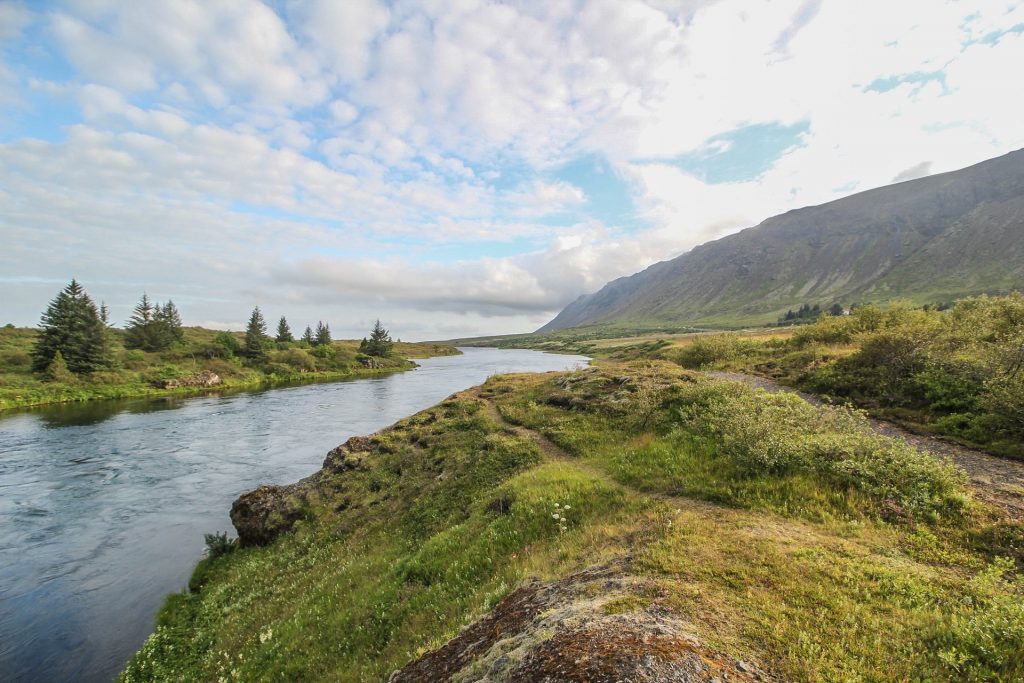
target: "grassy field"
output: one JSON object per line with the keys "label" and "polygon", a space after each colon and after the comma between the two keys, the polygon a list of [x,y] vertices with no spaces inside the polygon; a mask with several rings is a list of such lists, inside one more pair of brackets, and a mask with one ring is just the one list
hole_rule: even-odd
{"label": "grassy field", "polygon": [[197,566],[189,591],[169,597],[155,632],[127,667],[120,680],[385,681],[390,672],[452,637],[528,577],[557,578],[592,565],[621,562],[644,589],[615,603],[618,611],[668,610],[686,620],[705,644],[774,672],[784,681],[1020,680],[1024,673],[1024,536],[1020,524],[971,497],[959,472],[900,444],[865,432],[854,412],[811,406],[791,396],[769,396],[740,384],[709,380],[666,361],[603,361],[594,368],[565,373],[499,376],[346,450],[343,464],[290,493],[287,504],[299,513],[293,529],[265,547],[232,547]]}
{"label": "grassy field", "polygon": [[[400,371],[416,367],[407,359],[459,353],[453,346],[431,343],[396,343],[393,357],[374,360],[375,367],[367,367],[358,353],[359,341],[336,341],[329,348],[309,349],[293,343],[290,348],[271,350],[265,363],[255,366],[225,349],[216,339],[220,332],[201,328],[185,328],[185,342],[163,352],[147,352],[124,349],[122,330],[111,330],[114,352],[114,366],[108,370],[63,381],[51,381],[31,371],[31,351],[38,333],[32,328],[2,327],[0,331],[0,410],[65,402],[207,392],[210,388],[188,387],[161,389],[156,386],[159,381],[188,377],[204,371],[214,372],[223,380],[217,389],[235,389],[298,381],[324,381]],[[244,335],[231,332],[232,337],[241,345]]]}

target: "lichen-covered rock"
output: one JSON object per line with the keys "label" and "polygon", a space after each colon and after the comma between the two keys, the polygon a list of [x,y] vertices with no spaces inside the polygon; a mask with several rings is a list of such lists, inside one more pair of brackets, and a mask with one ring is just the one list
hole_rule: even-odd
{"label": "lichen-covered rock", "polygon": [[776,680],[754,665],[727,656],[704,645],[693,633],[694,627],[652,599],[640,598],[650,587],[644,579],[622,573],[621,567],[593,568],[548,584],[532,582],[511,593],[488,614],[443,646],[418,658],[390,676],[390,683],[421,681],[451,682],[566,683],[584,681],[591,683],[657,683],[729,682],[746,683]]}
{"label": "lichen-covered rock", "polygon": [[234,501],[230,513],[230,517],[237,532],[240,544],[244,546],[263,545],[270,543],[283,533],[291,530],[297,520],[302,517],[303,501],[300,483],[287,486],[265,485],[242,495]]}

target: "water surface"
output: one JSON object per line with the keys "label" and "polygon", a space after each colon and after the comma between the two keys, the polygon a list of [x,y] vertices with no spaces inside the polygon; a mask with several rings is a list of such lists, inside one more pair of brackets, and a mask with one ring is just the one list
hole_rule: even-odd
{"label": "water surface", "polygon": [[0,681],[110,681],[153,628],[153,618],[165,595],[182,589],[203,551],[203,533],[232,529],[227,513],[234,498],[262,483],[290,483],[318,470],[327,451],[354,435],[371,433],[501,372],[560,370],[586,362],[586,358],[519,350],[464,349],[464,355],[419,360],[420,369],[384,377],[197,398],[99,402],[0,414]]}

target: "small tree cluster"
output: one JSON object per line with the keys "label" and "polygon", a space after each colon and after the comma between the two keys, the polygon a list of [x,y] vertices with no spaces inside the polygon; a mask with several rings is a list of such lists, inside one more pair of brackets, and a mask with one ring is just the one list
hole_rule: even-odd
{"label": "small tree cluster", "polygon": [[126,348],[153,351],[165,350],[174,344],[184,342],[184,337],[180,315],[173,301],[168,300],[165,304],[152,304],[145,292],[134,310],[126,328],[124,344]]}
{"label": "small tree cluster", "polygon": [[107,329],[95,304],[76,281],[72,280],[51,302],[41,318],[41,332],[32,353],[33,370],[54,377],[63,377],[69,371],[73,373],[88,373],[110,366],[112,359]]}
{"label": "small tree cluster", "polygon": [[318,323],[315,334],[312,341],[312,346],[326,346],[331,344],[332,340],[329,326],[321,321],[318,321]]}
{"label": "small tree cluster", "polygon": [[379,319],[375,323],[369,338],[363,338],[360,345],[360,352],[373,356],[382,357],[386,357],[391,354],[393,347],[393,342],[389,334],[388,330],[384,329]]}

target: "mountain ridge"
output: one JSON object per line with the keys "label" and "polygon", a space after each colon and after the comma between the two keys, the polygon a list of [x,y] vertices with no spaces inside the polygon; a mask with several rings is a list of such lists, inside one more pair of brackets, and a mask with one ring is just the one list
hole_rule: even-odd
{"label": "mountain ridge", "polygon": [[1024,285],[1024,152],[1019,150],[966,168],[884,186],[819,205],[793,209],[738,232],[698,246],[670,260],[659,262],[636,274],[611,281],[595,293],[579,297],[537,332],[593,325],[654,327],[688,323],[769,322],[787,309],[806,303],[830,304],[899,298],[936,301],[989,292],[1006,292]]}

